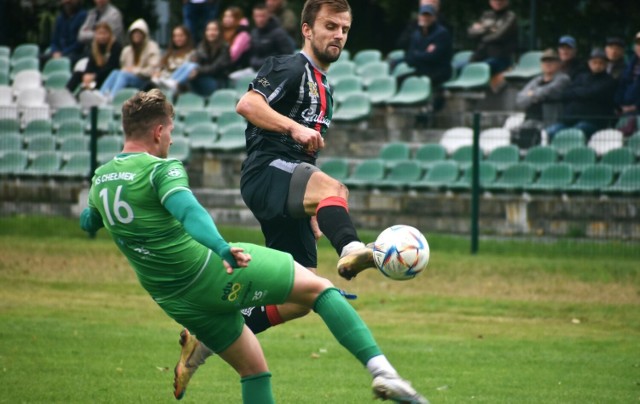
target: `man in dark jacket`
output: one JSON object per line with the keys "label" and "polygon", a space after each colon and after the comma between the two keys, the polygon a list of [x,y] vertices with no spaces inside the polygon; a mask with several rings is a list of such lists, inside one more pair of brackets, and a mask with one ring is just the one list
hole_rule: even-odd
{"label": "man in dark jacket", "polygon": [[415,74],[429,77],[433,87],[438,87],[444,82],[451,78],[452,70],[451,64],[452,54],[452,40],[449,31],[437,22],[437,11],[433,5],[424,5],[419,8],[418,25],[411,35],[408,49],[406,52],[405,59],[408,64],[415,68]]}
{"label": "man in dark jacket", "polygon": [[264,63],[267,57],[271,56],[293,54],[294,50],[294,41],[280,25],[278,21],[272,17],[264,3],[256,5],[253,9],[253,20],[255,26],[251,32],[251,51],[250,66],[257,72]]}
{"label": "man in dark jacket", "polygon": [[607,59],[603,49],[593,49],[588,62],[589,71],[579,74],[562,93],[560,100],[564,102],[564,112],[561,121],[546,128],[550,140],[561,129],[572,127],[581,129],[588,138],[596,131],[609,125],[614,113],[614,96],[616,88],[616,82],[606,71]]}

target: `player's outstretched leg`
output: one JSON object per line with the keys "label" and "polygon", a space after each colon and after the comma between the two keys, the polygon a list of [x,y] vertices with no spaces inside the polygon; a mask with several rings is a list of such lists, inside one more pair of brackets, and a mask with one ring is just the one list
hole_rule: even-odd
{"label": "player's outstretched leg", "polygon": [[174,397],[179,400],[183,398],[189,381],[200,365],[204,364],[205,360],[214,353],[211,350],[199,341],[185,328],[180,334],[180,338],[179,342],[182,347],[179,360],[174,369]]}

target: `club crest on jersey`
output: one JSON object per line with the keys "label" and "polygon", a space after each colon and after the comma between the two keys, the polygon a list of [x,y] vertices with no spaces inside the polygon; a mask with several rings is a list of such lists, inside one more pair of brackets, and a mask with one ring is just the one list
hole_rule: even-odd
{"label": "club crest on jersey", "polygon": [[268,87],[270,84],[266,77],[261,77],[257,79],[257,81],[260,85],[264,87]]}
{"label": "club crest on jersey", "polygon": [[179,177],[183,175],[183,171],[177,168],[173,168],[175,169],[172,169],[167,172],[167,176],[172,177]]}
{"label": "club crest on jersey", "polygon": [[312,100],[312,102],[316,102],[319,97],[318,87],[316,83],[312,81],[308,81],[308,85],[309,95]]}

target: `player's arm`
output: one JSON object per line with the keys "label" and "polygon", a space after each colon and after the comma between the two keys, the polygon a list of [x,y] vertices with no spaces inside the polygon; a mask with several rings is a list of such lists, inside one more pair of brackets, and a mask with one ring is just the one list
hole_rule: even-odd
{"label": "player's arm", "polygon": [[287,134],[300,144],[305,145],[308,150],[321,150],[324,146],[324,140],[319,132],[311,128],[306,127],[283,115],[274,110],[268,103],[264,96],[258,92],[250,90],[243,95],[236,107],[236,111],[254,125],[267,131]]}
{"label": "player's arm", "polygon": [[232,248],[220,234],[213,220],[207,211],[200,204],[191,192],[187,190],[180,190],[169,195],[164,202],[164,206],[183,226],[186,232],[191,235],[194,239],[214,252],[234,268],[241,267],[246,267],[250,258],[247,254],[243,254],[241,249]]}
{"label": "player's arm", "polygon": [[105,227],[101,216],[97,209],[90,207],[86,207],[82,212],[80,216],[80,228],[89,233],[93,233],[97,232],[100,228]]}

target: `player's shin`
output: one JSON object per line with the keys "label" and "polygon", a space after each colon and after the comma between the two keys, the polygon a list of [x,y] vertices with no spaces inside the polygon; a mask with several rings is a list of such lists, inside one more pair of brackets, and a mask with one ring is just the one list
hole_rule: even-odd
{"label": "player's shin", "polygon": [[328,239],[339,255],[341,255],[344,247],[350,243],[360,241],[355,228],[348,213],[348,205],[345,199],[337,196],[333,196],[320,201],[316,210],[316,215],[319,228]]}

